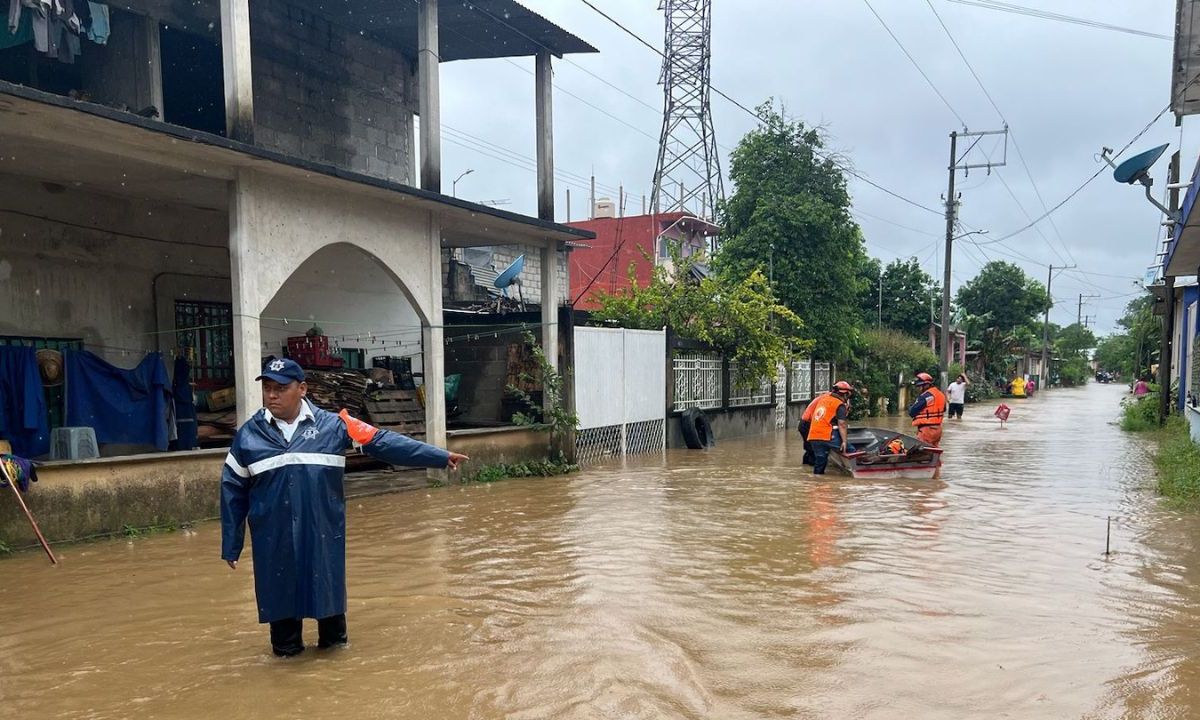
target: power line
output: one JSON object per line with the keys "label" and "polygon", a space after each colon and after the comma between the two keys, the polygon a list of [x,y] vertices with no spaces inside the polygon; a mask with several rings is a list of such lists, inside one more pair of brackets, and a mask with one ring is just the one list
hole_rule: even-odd
{"label": "power line", "polygon": [[1046,11],[994,0],[947,0],[958,4],[1022,15],[1042,19],[1078,25],[1093,28],[1157,39],[1174,40],[1172,36],[1150,32],[1128,27],[1115,25],[1093,20]]}
{"label": "power line", "polygon": [[[1108,168],[1101,166],[1098,170],[1060,202],[1026,225],[995,240],[991,241],[987,244],[999,243],[1004,241],[1024,232],[1048,217],[1066,204]],[[1114,160],[1119,157],[1131,146],[1149,131],[1158,120],[1170,110],[1170,105],[1168,104],[1136,135],[1119,151],[1113,156]]]}
{"label": "power line", "polygon": [[[952,33],[936,9],[931,0],[926,0],[927,4],[968,70],[1001,120],[1008,128],[1009,122],[995,100],[984,84],[981,78],[968,59]],[[1018,157],[1040,203],[1045,213],[1047,206],[1021,149],[1015,133],[1009,127],[1009,133]],[[1063,248],[1071,258],[1071,262],[1075,264],[1075,259],[1051,218],[1051,225]],[[1005,183],[1007,189],[1028,219],[1029,215],[1016,197]]]}
{"label": "power line", "polygon": [[868,0],[863,0],[864,3],[910,62],[930,87],[959,121],[961,125],[965,127],[967,123],[925,72],[884,20],[874,8]]}
{"label": "power line", "polygon": [[[831,162],[838,169],[875,188],[903,202],[936,215],[942,215],[943,211],[929,207],[889,189],[869,179],[847,165],[840,163],[833,156],[826,156],[814,151],[813,155],[822,160]],[[664,53],[656,47],[610,15],[598,7],[590,0],[579,0],[585,5],[620,29],[639,43],[652,51],[659,56],[665,58]],[[756,112],[710,83],[710,88],[712,92],[729,102],[756,120],[761,122],[761,116]]]}

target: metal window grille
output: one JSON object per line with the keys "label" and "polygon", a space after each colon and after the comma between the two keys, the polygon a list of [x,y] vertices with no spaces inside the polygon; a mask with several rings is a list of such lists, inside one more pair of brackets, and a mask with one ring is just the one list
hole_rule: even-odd
{"label": "metal window grille", "polygon": [[722,404],[722,360],[716,353],[688,352],[676,352],[672,363],[674,379],[674,411],[680,411],[693,407],[704,409],[713,409],[720,408]]}
{"label": "metal window grille", "polygon": [[819,392],[827,390],[832,386],[832,364],[825,362],[823,363],[816,363],[815,368],[815,377],[814,382],[815,390]]}
{"label": "metal window grille", "polygon": [[812,385],[812,361],[808,359],[792,362],[790,369],[791,376],[790,381],[790,400],[796,402],[809,400],[813,398]]}
{"label": "metal window grille", "polygon": [[177,300],[175,304],[175,321],[177,344],[180,350],[192,365],[192,376],[196,386],[201,389],[218,389],[230,386],[234,383],[232,312],[231,304]]}
{"label": "metal window grille", "polygon": [[659,419],[625,424],[578,430],[576,434],[576,458],[579,465],[590,465],[626,455],[638,455],[662,452],[665,448],[665,420]]}
{"label": "metal window grille", "polygon": [[[768,404],[772,402],[772,379],[768,377],[761,380],[756,386],[742,387],[731,385],[728,406],[733,407],[741,407],[755,405]],[[734,379],[737,375],[738,367],[736,363],[730,362],[730,376]]]}

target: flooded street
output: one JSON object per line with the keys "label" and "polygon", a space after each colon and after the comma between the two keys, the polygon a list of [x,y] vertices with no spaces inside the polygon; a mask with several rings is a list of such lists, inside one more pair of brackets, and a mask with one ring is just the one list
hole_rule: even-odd
{"label": "flooded street", "polygon": [[[1007,431],[991,415],[993,404],[968,406],[966,419],[945,431],[946,464],[941,481],[854,481],[835,473],[816,479],[801,464],[802,446],[794,430],[774,436],[587,471],[567,479],[507,481],[354,500],[349,513],[349,648],[280,661],[270,655],[266,627],[257,625],[249,566],[232,573],[219,558],[219,527],[212,522],[183,533],[62,548],[61,568],[33,552],[0,562],[0,710],[12,718],[598,718],[1188,718],[1200,716],[1200,515],[1166,510],[1153,495],[1144,452],[1113,424],[1124,387],[1093,385],[1016,402]],[[1112,557],[1104,558],[1106,516],[1113,516]]]}

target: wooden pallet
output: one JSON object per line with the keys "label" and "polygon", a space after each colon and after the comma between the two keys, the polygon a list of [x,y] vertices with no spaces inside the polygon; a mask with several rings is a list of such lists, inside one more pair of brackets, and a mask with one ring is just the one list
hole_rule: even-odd
{"label": "wooden pallet", "polygon": [[379,427],[415,437],[425,435],[425,411],[418,400],[416,391],[404,390],[386,390],[375,393],[365,404],[371,423]]}

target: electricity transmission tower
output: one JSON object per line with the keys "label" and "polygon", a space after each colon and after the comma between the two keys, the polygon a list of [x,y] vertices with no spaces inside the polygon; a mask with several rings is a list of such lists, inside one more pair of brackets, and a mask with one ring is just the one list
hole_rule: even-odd
{"label": "electricity transmission tower", "polygon": [[689,211],[702,217],[711,216],[716,203],[724,197],[722,177],[710,110],[711,0],[662,0],[659,5],[665,16],[664,60],[660,80],[664,90],[664,114],[650,207],[657,211]]}

